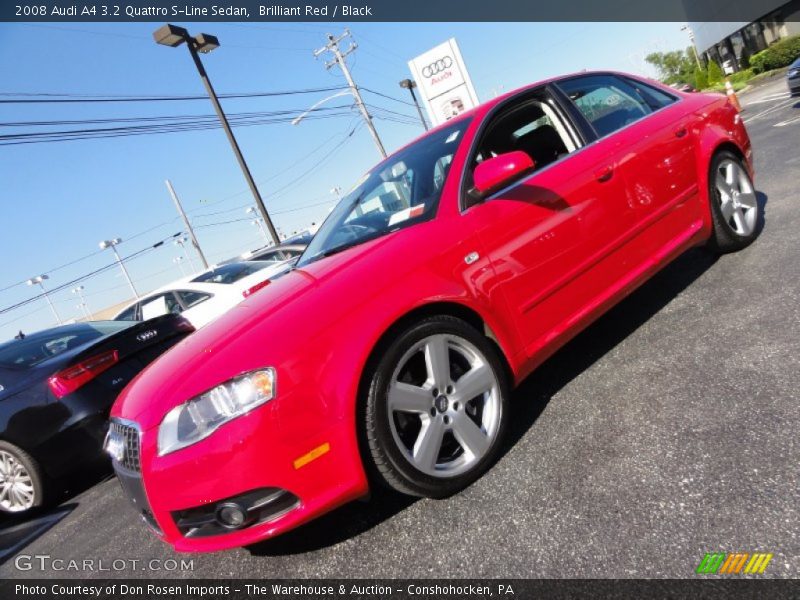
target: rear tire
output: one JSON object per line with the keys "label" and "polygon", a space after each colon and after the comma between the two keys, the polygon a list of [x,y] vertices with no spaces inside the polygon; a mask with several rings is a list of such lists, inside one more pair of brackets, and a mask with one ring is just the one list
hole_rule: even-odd
{"label": "rear tire", "polygon": [[36,460],[25,451],[11,443],[0,441],[0,512],[7,514],[20,515],[28,514],[45,505],[46,501],[46,479],[40,466]]}
{"label": "rear tire", "polygon": [[450,316],[434,316],[422,320],[396,336],[382,354],[372,371],[362,419],[368,466],[374,478],[396,491],[413,496],[443,498],[462,490],[480,477],[496,459],[505,433],[508,416],[509,388],[505,365],[495,344],[464,321]]}
{"label": "rear tire", "polygon": [[730,151],[719,151],[712,159],[709,174],[709,196],[713,227],[713,232],[708,244],[713,251],[721,254],[740,250],[752,243],[757,236],[761,225],[761,210],[758,203],[754,186],[749,174],[741,159]]}

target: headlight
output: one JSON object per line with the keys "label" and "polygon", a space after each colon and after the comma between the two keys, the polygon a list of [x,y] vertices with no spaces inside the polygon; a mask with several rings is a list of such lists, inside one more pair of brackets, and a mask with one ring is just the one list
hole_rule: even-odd
{"label": "headlight", "polygon": [[788,78],[792,78],[797,77],[800,73],[800,69],[792,69],[788,72],[787,76]]}
{"label": "headlight", "polygon": [[209,436],[222,425],[244,414],[274,398],[276,389],[276,376],[274,368],[265,368],[240,375],[172,409],[165,417],[159,427],[158,436],[158,455],[162,456],[195,443]]}

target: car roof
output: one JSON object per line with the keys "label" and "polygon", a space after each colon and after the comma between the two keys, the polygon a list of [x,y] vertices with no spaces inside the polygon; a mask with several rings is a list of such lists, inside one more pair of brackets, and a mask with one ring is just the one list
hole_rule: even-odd
{"label": "car roof", "polygon": [[[633,78],[652,82],[657,85],[662,86],[660,82],[642,76],[611,70],[581,70],[544,79],[522,86],[486,101],[471,109],[466,111],[412,139],[412,140],[372,167],[367,171],[372,171],[379,165],[389,161],[392,157],[418,141],[460,121],[476,117],[481,117],[498,105],[515,96],[551,83],[579,76],[604,75],[613,75]],[[673,90],[678,94],[683,94],[678,90]]]}

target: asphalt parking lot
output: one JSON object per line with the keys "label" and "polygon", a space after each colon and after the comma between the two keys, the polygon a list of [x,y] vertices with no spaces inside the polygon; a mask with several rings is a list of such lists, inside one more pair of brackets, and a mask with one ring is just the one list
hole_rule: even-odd
{"label": "asphalt parking lot", "polygon": [[[759,239],[743,252],[715,259],[700,249],[687,253],[553,357],[516,391],[512,434],[499,464],[468,490],[448,500],[412,500],[380,492],[367,503],[353,503],[294,532],[250,548],[209,555],[177,555],[150,534],[126,504],[115,481],[106,479],[65,502],[53,527],[26,542],[35,532],[6,524],[0,535],[18,546],[1,558],[0,577],[15,577],[504,577],[691,577],[706,551],[774,552],[765,576],[800,577],[800,214],[796,192],[800,170],[800,98],[789,99],[782,77],[742,96],[744,115],[756,151],[757,187],[765,207],[765,227]],[[110,572],[89,571],[17,570],[15,554],[79,560],[140,560],[138,566]],[[193,571],[152,571],[142,567],[151,559],[193,558]]]}

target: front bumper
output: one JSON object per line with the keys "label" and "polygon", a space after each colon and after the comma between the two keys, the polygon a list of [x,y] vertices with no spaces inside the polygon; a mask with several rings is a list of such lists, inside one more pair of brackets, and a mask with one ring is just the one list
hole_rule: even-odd
{"label": "front bumper", "polygon": [[[343,504],[366,494],[368,489],[358,450],[353,423],[343,420],[328,422],[306,418],[295,421],[303,413],[278,412],[278,401],[273,401],[224,425],[212,435],[196,444],[161,457],[157,456],[157,427],[143,432],[139,435],[141,471],[138,475],[142,496],[134,504],[159,537],[179,551],[213,551],[249,545],[289,530]],[[201,534],[186,525],[193,518],[208,521],[221,505],[233,501],[246,504],[247,498],[266,497],[263,490],[278,490],[283,492],[263,515],[250,519],[239,528],[229,529],[204,527]],[[127,496],[134,501],[138,493],[135,485],[125,485],[131,478],[115,460],[114,465]]]}
{"label": "front bumper", "polygon": [[787,85],[789,89],[790,93],[796,93],[800,92],[800,77],[796,77],[789,79],[787,77]]}

